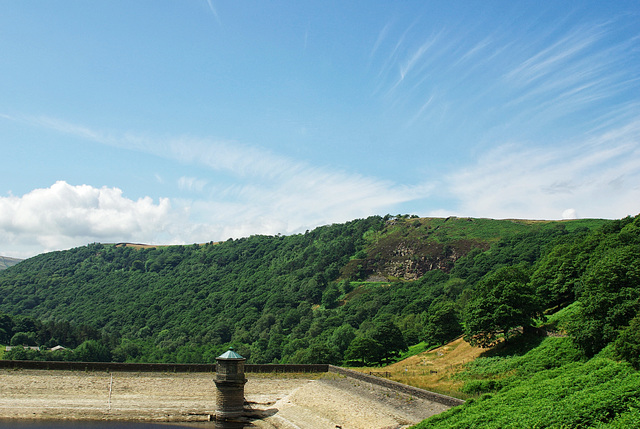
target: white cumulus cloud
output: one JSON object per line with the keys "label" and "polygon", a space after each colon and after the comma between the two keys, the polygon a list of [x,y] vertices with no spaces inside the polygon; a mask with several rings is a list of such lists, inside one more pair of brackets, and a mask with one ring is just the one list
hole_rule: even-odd
{"label": "white cumulus cloud", "polygon": [[135,201],[124,197],[122,190],[115,188],[97,188],[87,185],[74,186],[59,180],[49,188],[36,189],[22,196],[0,197],[0,236],[1,246],[11,251],[0,248],[0,254],[11,254],[17,256],[31,256],[35,249],[53,250],[83,245],[95,241],[111,242],[118,241],[135,241],[152,242],[161,237],[170,221],[171,207],[168,199],[161,199],[156,205],[150,197],[141,198]]}

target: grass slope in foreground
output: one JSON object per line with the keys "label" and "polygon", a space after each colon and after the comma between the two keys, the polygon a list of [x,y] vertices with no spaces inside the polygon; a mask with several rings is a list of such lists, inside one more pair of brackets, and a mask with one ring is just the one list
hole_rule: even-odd
{"label": "grass slope in foreground", "polygon": [[488,353],[468,365],[466,370],[458,375],[464,382],[461,392],[479,395],[463,405],[426,420],[413,427],[417,429],[436,428],[599,428],[604,429],[640,427],[640,374],[627,363],[615,361],[609,357],[609,347],[591,360],[584,360],[569,338],[546,337],[537,346],[530,348],[532,344],[520,343],[510,347]]}

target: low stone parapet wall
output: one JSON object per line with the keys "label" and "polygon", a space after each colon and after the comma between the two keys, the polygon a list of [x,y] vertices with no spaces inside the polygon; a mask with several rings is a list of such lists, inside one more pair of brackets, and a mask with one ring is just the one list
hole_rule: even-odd
{"label": "low stone parapet wall", "polygon": [[387,388],[413,396],[452,407],[464,404],[464,400],[428,391],[390,380],[385,379],[349,369],[335,366],[329,364],[328,371],[369,383]]}
{"label": "low stone parapet wall", "polygon": [[103,362],[45,361],[0,360],[0,368],[21,369],[56,370],[86,371],[141,372],[215,372],[216,368],[216,364],[178,364],[156,363],[125,363]]}
{"label": "low stone parapet wall", "polygon": [[[214,373],[216,370],[216,364],[180,364],[158,363],[125,363],[103,362],[85,362],[41,361],[0,360],[0,368],[20,369],[65,370],[79,371],[142,372],[209,372]],[[244,367],[246,373],[323,373],[328,372],[329,365],[323,364],[309,365],[287,364],[246,364]]]}
{"label": "low stone parapet wall", "polygon": [[329,371],[329,364],[245,364],[245,373],[325,373]]}

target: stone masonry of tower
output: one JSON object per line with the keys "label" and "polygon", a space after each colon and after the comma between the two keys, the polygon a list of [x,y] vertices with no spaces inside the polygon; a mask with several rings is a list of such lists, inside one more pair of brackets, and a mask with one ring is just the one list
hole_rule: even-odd
{"label": "stone masonry of tower", "polygon": [[244,366],[246,359],[235,352],[231,349],[217,358],[217,363],[215,383],[217,388],[216,403],[216,421],[233,420],[242,417],[244,412],[244,388],[246,380],[244,373]]}

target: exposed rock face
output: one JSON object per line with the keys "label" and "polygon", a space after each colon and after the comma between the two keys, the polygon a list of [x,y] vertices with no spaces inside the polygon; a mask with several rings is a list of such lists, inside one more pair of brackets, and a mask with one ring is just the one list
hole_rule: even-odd
{"label": "exposed rock face", "polygon": [[375,261],[375,267],[377,272],[387,277],[393,277],[408,280],[415,280],[423,276],[426,272],[437,269],[449,272],[455,262],[459,257],[458,253],[452,248],[439,245],[432,245],[425,248],[421,246],[417,248],[411,244],[404,242],[397,245],[393,251],[393,255],[389,260]]}
{"label": "exposed rock face", "polygon": [[427,272],[438,269],[448,273],[453,267],[455,262],[474,248],[487,248],[487,244],[466,240],[462,240],[451,244],[428,243],[413,241],[396,241],[386,240],[380,242],[374,249],[369,251],[367,259],[352,259],[343,269],[341,274],[345,277],[358,278],[362,279],[366,278],[370,281],[381,281],[393,278],[407,280],[417,280]]}

